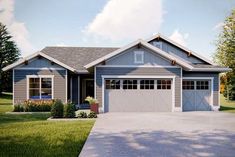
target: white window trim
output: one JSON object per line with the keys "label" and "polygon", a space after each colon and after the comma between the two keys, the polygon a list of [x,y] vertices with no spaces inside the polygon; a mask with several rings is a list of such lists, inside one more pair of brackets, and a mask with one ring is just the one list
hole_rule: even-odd
{"label": "white window trim", "polygon": [[[134,51],[134,63],[139,64],[145,63],[144,62],[144,51]],[[136,56],[141,55],[141,59],[139,62],[137,59],[138,57]]]}
{"label": "white window trim", "polygon": [[[29,100],[29,79],[32,78],[40,78],[40,84],[39,89],[40,87],[40,93],[41,91],[41,78],[51,78],[52,82],[52,98],[50,99],[54,99],[54,75],[27,75],[27,89],[26,87],[27,92],[26,90],[27,96],[27,100]],[[41,92],[40,94],[40,101],[41,99]]]}

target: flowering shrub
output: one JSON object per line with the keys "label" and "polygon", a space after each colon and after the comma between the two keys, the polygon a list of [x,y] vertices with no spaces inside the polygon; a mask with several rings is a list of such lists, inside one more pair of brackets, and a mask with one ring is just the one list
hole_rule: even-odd
{"label": "flowering shrub", "polygon": [[95,104],[99,103],[98,102],[97,100],[92,97],[88,96],[89,97],[86,97],[85,101],[89,102],[90,105]]}
{"label": "flowering shrub", "polygon": [[53,100],[28,100],[24,101],[24,103],[15,105],[14,106],[14,112],[48,112],[52,109],[51,108],[55,101]]}

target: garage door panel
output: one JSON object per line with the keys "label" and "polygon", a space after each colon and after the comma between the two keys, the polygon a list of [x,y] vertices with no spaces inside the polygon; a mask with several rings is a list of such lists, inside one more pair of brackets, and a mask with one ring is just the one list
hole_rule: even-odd
{"label": "garage door panel", "polygon": [[195,94],[193,90],[183,90],[183,111],[190,111],[195,110],[195,103],[194,105],[195,99]]}
{"label": "garage door panel", "polygon": [[183,111],[210,111],[211,109],[210,101],[211,99],[211,84],[210,80],[183,80]]}
{"label": "garage door panel", "polygon": [[195,91],[196,96],[197,100],[196,98],[195,103],[197,104],[196,106],[196,110],[199,111],[205,111],[210,110],[210,104],[209,106],[210,102],[210,91],[204,91],[200,90],[202,91]]}
{"label": "garage door panel", "polygon": [[[172,89],[163,90],[159,89],[157,89],[157,85],[155,84],[154,85],[154,89],[140,89],[140,79],[138,82],[138,88],[136,89],[125,89],[121,88],[117,90],[118,89],[106,89],[104,95],[105,93],[105,112],[171,112],[172,110]],[[154,82],[156,83],[157,81]]]}

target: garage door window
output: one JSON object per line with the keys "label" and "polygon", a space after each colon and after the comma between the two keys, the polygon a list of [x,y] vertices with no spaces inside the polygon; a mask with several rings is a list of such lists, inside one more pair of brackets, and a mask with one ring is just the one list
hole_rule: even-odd
{"label": "garage door window", "polygon": [[123,89],[137,89],[137,80],[123,80]]}
{"label": "garage door window", "polygon": [[209,88],[209,82],[207,81],[196,81],[196,89],[199,90],[208,90]]}
{"label": "garage door window", "polygon": [[120,89],[120,80],[106,80],[105,83],[106,89]]}
{"label": "garage door window", "polygon": [[140,80],[140,89],[154,89],[154,80]]}
{"label": "garage door window", "polygon": [[194,81],[183,81],[183,89],[186,90],[194,90]]}
{"label": "garage door window", "polygon": [[157,80],[157,89],[163,89],[163,90],[167,89],[171,89],[171,80]]}

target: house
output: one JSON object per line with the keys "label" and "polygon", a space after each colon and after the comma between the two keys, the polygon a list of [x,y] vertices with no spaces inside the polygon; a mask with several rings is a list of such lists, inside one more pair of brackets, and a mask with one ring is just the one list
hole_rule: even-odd
{"label": "house", "polygon": [[206,58],[186,48],[159,34],[147,40],[140,39],[120,48],[82,47],[47,47],[4,68],[4,71],[13,70],[13,103],[21,102],[27,99],[60,99],[64,102],[71,101],[76,104],[82,103],[86,96],[94,96],[99,102],[100,111],[105,112],[163,112],[186,111],[201,111],[218,110],[220,106],[219,101],[219,73],[229,71],[229,68],[216,65]]}

